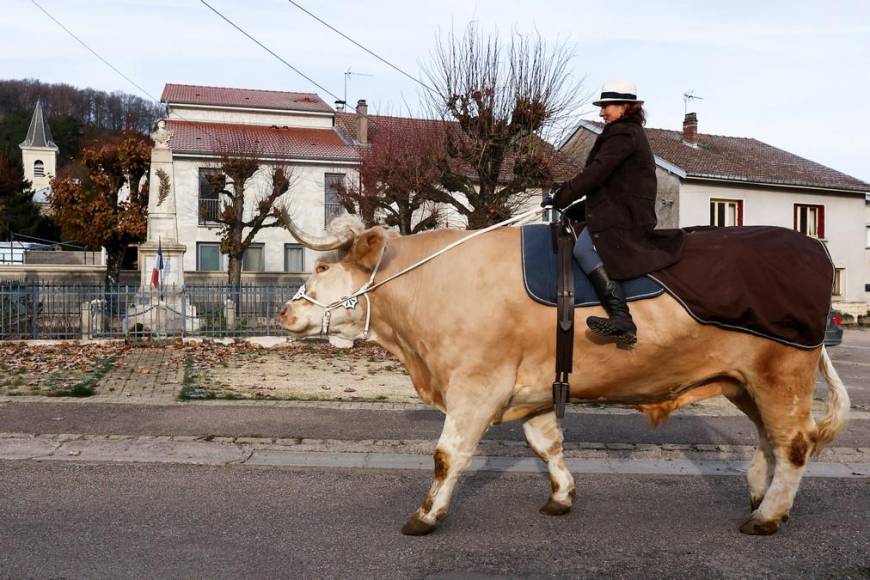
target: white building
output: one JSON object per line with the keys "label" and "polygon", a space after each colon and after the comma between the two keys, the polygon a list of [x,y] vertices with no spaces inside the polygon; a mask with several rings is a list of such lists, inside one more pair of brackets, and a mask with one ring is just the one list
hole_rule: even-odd
{"label": "white building", "polygon": [[[161,97],[167,108],[167,118],[161,129],[168,138],[161,150],[160,135],[155,134],[158,143],[152,156],[152,167],[148,243],[143,245],[144,260],[140,258],[140,268],[147,274],[153,266],[148,257],[159,240],[165,245],[177,242],[179,260],[187,281],[226,281],[227,256],[220,254],[217,217],[221,202],[207,185],[206,174],[217,170],[222,152],[235,152],[240,148],[255,149],[264,166],[276,163],[291,168],[294,182],[280,202],[288,206],[297,222],[308,231],[319,232],[340,210],[335,198],[336,186],[355,172],[359,158],[353,146],[335,127],[335,111],[316,94],[167,84]],[[312,252],[299,245],[286,230],[278,227],[262,229],[244,259],[243,276],[246,281],[267,280],[273,282],[283,278],[282,274],[310,273],[314,260]],[[265,185],[265,176],[262,172],[252,179],[246,192],[246,211],[251,212],[255,200]],[[160,204],[158,169],[167,176],[171,192],[167,200]]]}
{"label": "white building", "polygon": [[[703,134],[697,132],[698,125],[695,113],[688,113],[682,131],[655,129],[646,130],[656,160],[658,184],[657,212],[660,227],[755,225],[772,225],[795,229],[825,242],[837,270],[834,292],[835,307],[855,315],[866,314],[868,297],[864,287],[870,280],[870,261],[865,256],[870,218],[865,218],[865,197],[870,191],[870,185],[847,175],[753,139]],[[602,127],[600,123],[582,122],[559,150],[579,161],[584,161]]]}

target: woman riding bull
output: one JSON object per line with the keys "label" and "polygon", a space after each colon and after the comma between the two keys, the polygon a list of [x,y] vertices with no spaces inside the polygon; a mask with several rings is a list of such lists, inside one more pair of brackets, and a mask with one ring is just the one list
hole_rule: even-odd
{"label": "woman riding bull", "polygon": [[[679,230],[654,230],[657,223],[655,211],[657,184],[654,158],[643,128],[645,121],[644,101],[638,100],[634,83],[623,81],[610,81],[604,84],[600,99],[592,104],[599,107],[605,126],[592,147],[583,170],[556,192],[553,207],[564,209],[585,194],[585,226],[578,236],[573,252],[581,267],[590,280],[609,318],[589,316],[586,323],[595,334],[613,339],[626,346],[637,341],[637,329],[630,314],[620,280],[634,278],[669,266],[680,260],[683,244],[683,232]],[[584,219],[581,203],[567,210],[568,217],[579,221]]]}

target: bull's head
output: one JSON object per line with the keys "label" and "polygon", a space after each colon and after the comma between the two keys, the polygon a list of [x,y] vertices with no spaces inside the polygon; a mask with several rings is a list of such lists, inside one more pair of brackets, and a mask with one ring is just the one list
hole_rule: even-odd
{"label": "bull's head", "polygon": [[389,232],[379,227],[366,230],[358,218],[351,216],[339,217],[331,222],[328,232],[323,236],[310,235],[299,228],[284,209],[281,213],[281,222],[301,244],[310,249],[322,251],[334,251],[335,255],[319,259],[304,286],[304,298],[300,293],[284,305],[278,316],[278,322],[288,330],[291,337],[298,338],[317,335],[327,326],[330,341],[334,346],[347,347],[353,346],[353,340],[363,335],[368,302],[363,297],[327,311],[322,305],[331,305],[353,294],[368,280],[383,252]]}

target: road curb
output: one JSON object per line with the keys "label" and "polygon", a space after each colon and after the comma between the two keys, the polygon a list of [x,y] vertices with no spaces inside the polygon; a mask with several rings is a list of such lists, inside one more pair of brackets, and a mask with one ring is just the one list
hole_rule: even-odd
{"label": "road curb", "polygon": [[[279,439],[248,437],[224,437],[93,435],[62,434],[50,435],[34,435],[15,433],[0,433],[0,459],[9,460],[115,463],[159,463],[224,466],[232,465],[305,467],[397,469],[432,469],[433,440],[374,440],[356,441],[295,438]],[[750,446],[674,445],[581,443],[566,443],[565,455],[570,471],[580,473],[665,474],[682,475],[739,475],[745,473],[745,467],[755,448]],[[544,464],[533,455],[524,442],[508,441],[483,441],[470,470],[536,472],[545,470]],[[819,461],[810,464],[807,476],[870,478],[870,448],[832,448],[824,451]]]}

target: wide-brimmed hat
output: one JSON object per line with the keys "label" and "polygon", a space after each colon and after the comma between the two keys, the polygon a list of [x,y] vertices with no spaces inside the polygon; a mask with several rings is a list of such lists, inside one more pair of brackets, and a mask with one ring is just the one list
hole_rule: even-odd
{"label": "wide-brimmed hat", "polygon": [[610,80],[603,83],[600,99],[593,102],[593,106],[602,106],[608,103],[641,103],[645,102],[637,99],[637,90],[634,82],[622,80]]}

